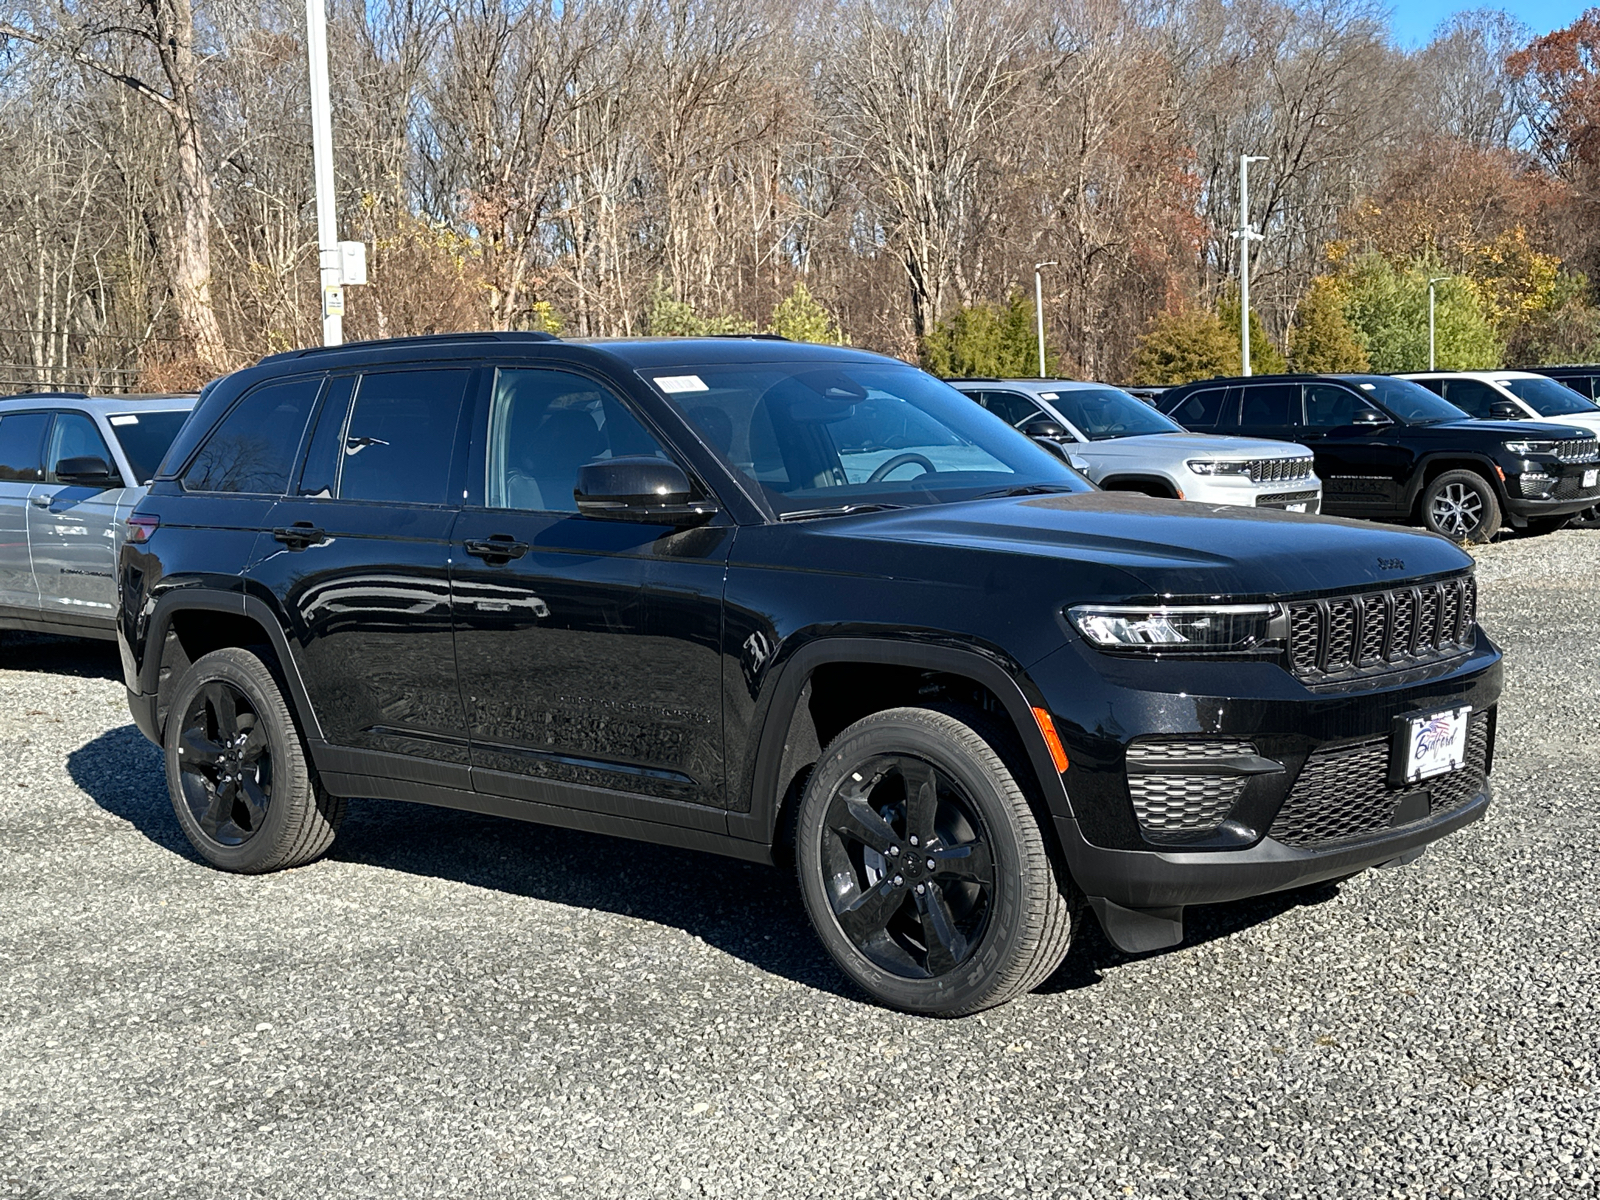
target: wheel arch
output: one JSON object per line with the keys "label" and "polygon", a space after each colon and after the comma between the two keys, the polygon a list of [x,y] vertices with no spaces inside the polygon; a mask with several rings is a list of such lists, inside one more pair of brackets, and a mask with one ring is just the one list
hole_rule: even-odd
{"label": "wheel arch", "polygon": [[1422,494],[1433,481],[1445,472],[1458,469],[1472,471],[1485,479],[1493,490],[1504,515],[1507,511],[1508,493],[1500,470],[1488,455],[1443,451],[1426,456],[1419,461],[1406,495],[1405,510],[1412,517],[1417,519]]}
{"label": "wheel arch", "polygon": [[1103,490],[1131,492],[1153,495],[1157,494],[1146,489],[1152,488],[1159,489],[1159,498],[1181,499],[1180,489],[1167,477],[1159,474],[1121,472],[1107,475],[1097,482]]}
{"label": "wheel arch", "polygon": [[[749,813],[730,813],[730,833],[768,844],[781,859],[783,827],[803,780],[835,733],[855,720],[886,708],[930,703],[924,688],[962,681],[994,699],[995,715],[1011,726],[1020,743],[1033,779],[1019,781],[1042,801],[1047,811],[1039,814],[1048,839],[1055,841],[1054,816],[1071,816],[1070,798],[1031,710],[1044,702],[1017,668],[973,649],[872,638],[823,638],[801,647],[780,670],[755,752]],[[876,689],[860,693],[851,687],[875,672],[883,673]],[[836,699],[841,691],[853,699],[841,705]]]}

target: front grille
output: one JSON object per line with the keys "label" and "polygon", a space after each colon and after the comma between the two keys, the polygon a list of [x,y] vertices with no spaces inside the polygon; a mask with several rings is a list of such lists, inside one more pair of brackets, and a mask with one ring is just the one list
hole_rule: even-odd
{"label": "front grille", "polygon": [[1316,681],[1391,670],[1465,652],[1472,642],[1475,625],[1476,583],[1469,575],[1442,583],[1289,604],[1289,654],[1292,671],[1303,680]]}
{"label": "front grille", "polygon": [[1583,476],[1579,472],[1562,476],[1557,482],[1552,494],[1554,498],[1558,500],[1586,498],[1593,495],[1600,495],[1600,486],[1583,487]]}
{"label": "front grille", "polygon": [[1560,440],[1556,444],[1556,457],[1563,462],[1589,462],[1600,459],[1600,438]]}
{"label": "front grille", "polygon": [[[1221,759],[1255,755],[1255,746],[1248,742],[1216,739],[1191,741],[1155,740],[1132,743],[1128,748],[1128,781],[1135,814],[1145,838],[1154,843],[1179,844],[1201,839],[1213,833],[1231,811],[1247,782],[1244,776],[1206,773],[1206,765]],[[1195,773],[1177,773],[1174,768],[1193,762]]]}
{"label": "front grille", "polygon": [[1389,767],[1392,739],[1380,738],[1313,753],[1307,761],[1268,833],[1272,838],[1293,846],[1316,846],[1363,836],[1391,827],[1396,806],[1413,796],[1427,794],[1430,817],[1440,816],[1466,803],[1483,788],[1487,775],[1487,753],[1490,716],[1487,711],[1473,714],[1469,721],[1465,767],[1418,784],[1396,789],[1389,786]]}
{"label": "front grille", "polygon": [[1281,458],[1249,460],[1246,464],[1246,472],[1253,481],[1260,483],[1302,480],[1311,477],[1314,460],[1310,457]]}
{"label": "front grille", "polygon": [[1309,511],[1315,511],[1315,505],[1319,494],[1314,490],[1271,493],[1265,493],[1255,496],[1255,507],[1283,507],[1293,503],[1306,503]]}

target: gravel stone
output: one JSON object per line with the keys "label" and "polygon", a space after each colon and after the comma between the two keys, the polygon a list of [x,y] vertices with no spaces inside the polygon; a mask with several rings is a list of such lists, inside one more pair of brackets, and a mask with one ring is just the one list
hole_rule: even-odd
{"label": "gravel stone", "polygon": [[887,1012],[854,995],[807,928],[792,882],[776,871],[689,853],[395,802],[356,801],[331,857],[266,878],[222,875],[196,860],[170,811],[158,754],[130,725],[112,647],[9,633],[0,645],[0,1197],[1421,1197],[1600,1196],[1600,805],[1600,531],[1572,530],[1477,548],[1484,624],[1508,652],[1491,815],[1403,868],[1368,872],[1339,886],[1190,911],[1185,944],[1139,958],[1115,952],[1092,926],[1041,991],[981,1017],[939,1022]]}

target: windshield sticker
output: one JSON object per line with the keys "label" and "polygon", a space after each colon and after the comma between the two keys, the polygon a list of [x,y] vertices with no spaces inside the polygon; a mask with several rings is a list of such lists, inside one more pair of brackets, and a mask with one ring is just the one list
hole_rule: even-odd
{"label": "windshield sticker", "polygon": [[1359,384],[1359,387],[1365,390],[1371,391],[1375,391],[1375,384],[1363,382]]}
{"label": "windshield sticker", "polygon": [[697,375],[658,376],[653,381],[661,391],[670,394],[709,391],[708,385]]}
{"label": "windshield sticker", "polygon": [[1055,400],[1059,398],[1059,393],[1055,392],[1046,392],[1040,393],[1040,397],[1047,400]]}
{"label": "windshield sticker", "polygon": [[138,419],[137,415],[129,414],[123,415],[115,415],[108,418],[111,425],[116,426],[134,425],[138,423]]}

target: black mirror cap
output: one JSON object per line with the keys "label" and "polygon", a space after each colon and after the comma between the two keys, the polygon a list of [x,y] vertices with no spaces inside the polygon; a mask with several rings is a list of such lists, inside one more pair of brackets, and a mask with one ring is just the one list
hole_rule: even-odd
{"label": "black mirror cap", "polygon": [[1064,426],[1058,422],[1047,417],[1038,417],[1030,419],[1020,428],[1027,436],[1037,439],[1068,439],[1070,435]]}
{"label": "black mirror cap", "polygon": [[105,460],[97,456],[75,456],[58,460],[53,473],[59,482],[70,485],[109,488],[123,486],[117,474]]}
{"label": "black mirror cap", "polygon": [[1505,400],[1491,402],[1489,414],[1491,420],[1520,420],[1525,418],[1525,414],[1519,405],[1511,401]]}
{"label": "black mirror cap", "polygon": [[714,501],[692,499],[692,489],[688,476],[674,462],[651,456],[628,456],[588,463],[579,468],[574,495],[579,513],[594,518],[686,526],[703,523],[719,511]]}

